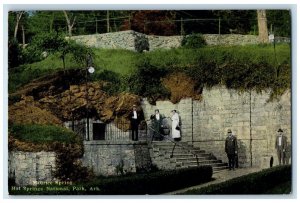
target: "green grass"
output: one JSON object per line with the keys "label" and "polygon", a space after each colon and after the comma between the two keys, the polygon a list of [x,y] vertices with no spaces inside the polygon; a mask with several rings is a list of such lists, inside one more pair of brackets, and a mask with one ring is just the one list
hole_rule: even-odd
{"label": "green grass", "polygon": [[[103,69],[115,72],[124,75],[132,73],[137,67],[139,60],[143,60],[148,59],[151,64],[157,66],[185,66],[198,63],[199,59],[210,61],[214,61],[218,64],[226,63],[228,61],[242,61],[246,62],[259,63],[263,61],[267,63],[274,64],[275,57],[274,53],[274,49],[272,45],[248,45],[246,46],[233,46],[229,47],[219,46],[211,46],[195,49],[189,49],[181,48],[165,50],[161,49],[144,53],[137,53],[129,50],[109,49],[94,49],[95,53],[94,63],[96,71],[102,71]],[[40,71],[61,69],[63,68],[62,61],[57,53],[47,57],[45,60],[31,64],[25,65],[25,69],[39,69]],[[284,61],[290,61],[290,46],[287,44],[278,44],[276,47],[276,54],[278,63],[282,63]],[[70,56],[66,56],[66,68],[79,68],[83,66],[75,63]]]}
{"label": "green grass", "polygon": [[[203,66],[207,76],[217,77],[215,81],[220,84],[224,81],[224,76],[222,72],[230,72],[226,70],[222,71],[222,67],[227,67],[234,70],[240,66],[240,72],[244,70],[244,76],[240,75],[234,71],[238,80],[235,85],[229,85],[230,88],[247,88],[247,84],[253,84],[260,83],[260,79],[263,83],[260,87],[265,88],[274,86],[274,81],[271,68],[279,66],[281,64],[288,64],[284,67],[290,68],[290,46],[287,44],[276,44],[276,58],[273,45],[257,45],[235,46],[226,47],[224,46],[208,46],[201,48],[194,49],[180,48],[165,50],[157,50],[149,52],[139,53],[127,50],[109,49],[94,49],[95,54],[94,61],[95,72],[92,77],[93,80],[103,79],[107,71],[114,73],[119,77],[129,77],[133,75],[141,64],[145,64],[145,61],[153,66],[170,70],[183,69],[187,70],[191,67],[197,68]],[[57,53],[47,57],[45,60],[31,64],[24,65],[9,71],[9,92],[12,93],[25,84],[38,77],[55,71],[63,69],[62,61]],[[70,56],[66,56],[66,69],[75,68],[83,68],[84,65],[75,63]],[[283,78],[285,83],[289,83],[290,79],[290,71],[283,70],[284,72]],[[265,78],[257,78],[261,71],[271,76],[269,80],[265,80]],[[255,73],[252,77],[245,69]],[[280,87],[289,87],[288,84],[283,85],[279,83]],[[218,69],[209,68],[204,68],[209,66],[214,67],[215,65]],[[241,77],[248,77],[247,81],[243,81]],[[250,70],[255,69],[260,66],[260,70]],[[201,75],[202,70],[198,73]],[[218,74],[214,73],[218,70]]]}
{"label": "green grass", "polygon": [[63,143],[79,143],[80,141],[77,135],[73,132],[65,128],[49,125],[43,125],[29,124],[23,125],[17,124],[13,124],[9,129],[10,134],[14,137],[22,141],[27,142],[38,144],[51,143],[55,142],[55,141]]}
{"label": "green grass", "polygon": [[135,71],[136,67],[136,62],[140,56],[140,55],[141,54],[126,50],[121,50],[115,49],[117,50],[110,49],[104,50],[106,49],[95,49],[95,57],[94,61],[96,69],[96,74],[98,70],[99,71],[105,70],[112,71],[121,75],[127,75]]}

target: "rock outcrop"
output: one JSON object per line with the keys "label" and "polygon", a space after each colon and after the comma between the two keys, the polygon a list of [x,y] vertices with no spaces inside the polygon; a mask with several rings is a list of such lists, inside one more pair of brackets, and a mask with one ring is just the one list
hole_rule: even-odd
{"label": "rock outcrop", "polygon": [[[69,88],[62,92],[57,94],[52,93],[51,85],[47,84],[50,87],[47,92],[45,89],[43,92],[44,97],[39,96],[35,98],[31,95],[33,92],[28,90],[26,91],[27,95],[23,95],[20,101],[9,106],[9,120],[14,123],[51,124],[61,125],[63,121],[74,120],[83,118],[86,116],[86,112],[89,111],[89,116],[97,118],[104,122],[109,122],[114,121],[117,125],[119,122],[126,123],[125,128],[129,129],[129,114],[133,105],[140,105],[140,97],[136,95],[124,92],[114,96],[111,96],[102,90],[105,85],[107,85],[107,82],[100,81],[91,83],[78,85],[70,85]],[[41,88],[37,86],[34,88],[38,89]],[[47,86],[44,82],[42,86]]]}

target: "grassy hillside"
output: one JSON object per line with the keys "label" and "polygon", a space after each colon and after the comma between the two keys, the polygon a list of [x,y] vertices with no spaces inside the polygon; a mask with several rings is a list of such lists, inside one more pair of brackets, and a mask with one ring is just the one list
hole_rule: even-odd
{"label": "grassy hillside", "polygon": [[[114,91],[122,91],[130,89],[131,83],[135,84],[134,77],[141,77],[146,71],[139,71],[141,67],[150,66],[156,70],[146,72],[150,76],[160,78],[173,71],[184,71],[193,78],[200,87],[221,84],[225,85],[230,88],[240,89],[247,88],[260,87],[257,89],[280,87],[279,94],[285,89],[290,87],[290,76],[291,72],[290,63],[290,46],[287,44],[277,44],[275,51],[273,45],[253,45],[228,47],[220,46],[211,46],[195,49],[180,48],[167,50],[157,50],[149,52],[139,53],[126,50],[120,50],[94,49],[95,55],[94,61],[94,66],[96,70],[92,77],[93,80],[107,79],[114,82],[119,88],[114,88]],[[9,93],[13,92],[25,84],[38,77],[59,70],[63,70],[62,60],[56,54],[48,56],[45,60],[36,63],[24,65],[9,71]],[[66,59],[66,69],[75,68],[82,68],[73,61],[69,55]],[[139,82],[146,85],[149,79],[147,77]],[[140,92],[131,91],[135,94]],[[165,92],[163,89],[158,91]],[[144,91],[143,88],[137,88]]]}

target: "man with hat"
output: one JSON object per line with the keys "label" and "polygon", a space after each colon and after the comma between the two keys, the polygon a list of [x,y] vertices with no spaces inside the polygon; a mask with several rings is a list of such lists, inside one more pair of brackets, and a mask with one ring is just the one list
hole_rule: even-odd
{"label": "man with hat", "polygon": [[130,114],[130,118],[132,134],[131,137],[133,141],[138,141],[138,127],[140,122],[143,118],[143,113],[140,111],[138,111],[136,105],[133,105],[133,108]]}
{"label": "man with hat", "polygon": [[234,170],[235,166],[235,156],[237,153],[237,140],[235,136],[232,133],[231,129],[228,129],[227,133],[228,131],[227,137],[225,141],[225,151],[227,155],[228,159],[229,166],[229,170]]}
{"label": "man with hat", "polygon": [[283,130],[281,129],[278,130],[278,135],[277,135],[275,144],[275,148],[277,151],[278,161],[280,166],[283,162],[283,164],[286,164],[285,154],[287,149],[287,137],[283,135]]}

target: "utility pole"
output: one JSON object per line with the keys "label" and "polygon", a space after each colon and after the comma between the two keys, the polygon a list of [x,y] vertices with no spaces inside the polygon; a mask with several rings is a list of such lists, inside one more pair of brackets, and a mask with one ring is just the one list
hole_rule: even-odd
{"label": "utility pole", "polygon": [[184,29],[183,22],[183,18],[181,16],[181,36],[185,35],[184,34]]}
{"label": "utility pole", "polygon": [[258,29],[259,31],[259,39],[260,43],[267,43],[268,41],[268,30],[267,25],[266,10],[257,10]]}

